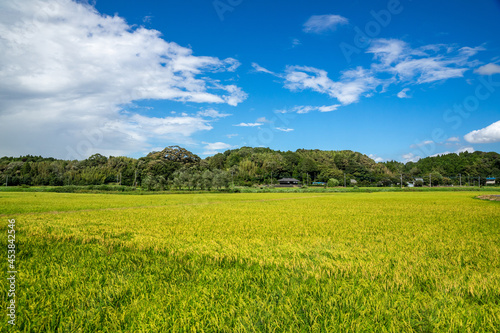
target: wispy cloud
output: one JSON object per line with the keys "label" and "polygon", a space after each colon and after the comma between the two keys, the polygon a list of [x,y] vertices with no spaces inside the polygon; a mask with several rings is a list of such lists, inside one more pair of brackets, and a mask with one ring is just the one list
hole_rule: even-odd
{"label": "wispy cloud", "polygon": [[258,123],[269,123],[272,122],[265,117],[260,117],[255,121]]}
{"label": "wispy cloud", "polygon": [[[376,93],[383,93],[392,85],[404,84],[409,85],[418,85],[445,81],[450,79],[463,77],[464,73],[478,65],[478,61],[470,59],[485,48],[481,46],[459,48],[455,45],[435,44],[426,45],[415,49],[402,40],[392,39],[374,39],[366,52],[373,54],[373,61],[369,68],[358,67],[340,72],[340,77],[336,80],[330,78],[327,71],[309,66],[287,66],[284,73],[275,73],[255,64],[254,68],[259,71],[271,74],[282,79],[285,88],[294,91],[312,90],[329,96],[338,100],[342,105],[346,105],[358,102],[361,97],[369,97]],[[399,98],[409,98],[408,92],[410,88],[406,87],[397,94]],[[481,70],[482,73],[495,72],[497,67],[491,66],[486,70]]]}
{"label": "wispy cloud", "polygon": [[292,48],[296,47],[300,45],[301,45],[301,41],[299,39],[295,38],[293,39],[292,40]]}
{"label": "wispy cloud", "polygon": [[287,109],[278,110],[277,112],[280,113],[291,113],[304,114],[315,111],[324,112],[329,112],[337,110],[341,105],[339,104],[334,104],[336,105],[322,106],[295,106],[292,108],[287,110]]}
{"label": "wispy cloud", "polygon": [[477,130],[471,132],[465,135],[464,138],[467,142],[472,143],[489,143],[500,142],[500,121],[498,121],[484,128]]}
{"label": "wispy cloud", "polygon": [[266,74],[276,75],[275,73],[261,66],[256,63],[253,63],[251,64],[255,71],[259,72],[268,73]]}
{"label": "wispy cloud", "polygon": [[219,111],[212,109],[206,109],[208,110],[203,110],[198,112],[197,114],[202,117],[218,118],[222,118],[227,117],[232,115],[230,114],[220,113]]}
{"label": "wispy cloud", "polygon": [[237,147],[238,146],[236,146],[221,142],[210,143],[206,142],[202,142],[205,146],[204,145],[205,152],[204,150],[203,155],[213,155],[219,153],[220,150],[224,150],[233,149]]}
{"label": "wispy cloud", "polygon": [[358,101],[361,96],[372,91],[380,84],[379,80],[375,78],[371,72],[360,67],[355,69],[349,70],[343,72],[339,81],[334,81],[329,78],[326,71],[312,67],[300,66],[288,66],[285,72],[285,87],[293,91],[299,91],[309,89],[321,93],[327,94],[331,97],[335,98],[344,105],[350,104]]}
{"label": "wispy cloud", "polygon": [[409,98],[411,97],[407,95],[407,92],[411,89],[407,88],[404,88],[404,89],[400,91],[397,95],[397,97],[402,99],[405,98]]}
{"label": "wispy cloud", "polygon": [[346,24],[349,22],[347,18],[339,15],[313,15],[304,23],[303,27],[303,31],[307,33],[313,33],[317,34],[322,33],[329,31],[334,31],[337,27],[337,26]]}
{"label": "wispy cloud", "polygon": [[286,132],[290,132],[295,130],[291,128],[276,127],[275,129],[279,131]]}
{"label": "wispy cloud", "polygon": [[259,122],[253,123],[245,123],[241,122],[243,123],[233,125],[233,126],[244,127],[254,127],[261,126],[264,124],[262,123],[257,123]]}
{"label": "wispy cloud", "polygon": [[409,147],[412,149],[418,148],[426,145],[434,144],[435,142],[431,140],[426,140],[415,144],[413,144]]}
{"label": "wispy cloud", "polygon": [[377,71],[391,73],[395,75],[397,80],[401,81],[412,82],[418,84],[447,80],[453,78],[463,77],[464,72],[478,64],[468,59],[484,49],[482,46],[476,47],[466,47],[458,48],[454,45],[436,44],[432,44],[414,49],[409,46],[406,42],[395,39],[376,39],[372,43],[367,52],[374,54],[374,60],[379,61],[372,66]]}

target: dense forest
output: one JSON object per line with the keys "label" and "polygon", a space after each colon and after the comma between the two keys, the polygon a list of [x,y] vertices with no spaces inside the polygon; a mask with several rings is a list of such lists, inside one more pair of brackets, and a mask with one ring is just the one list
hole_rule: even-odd
{"label": "dense forest", "polygon": [[296,151],[277,151],[267,148],[257,148],[245,147],[231,150],[203,159],[183,148],[176,146],[170,146],[159,152],[153,152],[144,157],[137,159],[126,157],[105,157],[97,153],[82,161],[61,160],[39,156],[5,157],[0,158],[0,181],[3,186],[44,186],[116,184],[130,186],[138,186],[148,190],[183,189],[220,189],[232,186],[244,186],[276,184],[279,178],[294,177],[306,185],[316,182],[325,182],[332,186],[393,186],[399,184],[403,177],[403,183],[414,182],[416,186],[439,185],[478,184],[479,180],[484,185],[486,176],[500,178],[500,154],[493,152],[482,152],[451,154],[424,158],[416,162],[403,163],[395,161],[377,163],[365,155],[351,151],[328,151],[300,149]]}

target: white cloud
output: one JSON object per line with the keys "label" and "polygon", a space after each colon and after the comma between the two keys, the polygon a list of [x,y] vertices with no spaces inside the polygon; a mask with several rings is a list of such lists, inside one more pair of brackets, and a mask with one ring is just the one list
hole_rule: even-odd
{"label": "white cloud", "polygon": [[318,111],[323,112],[330,112],[335,111],[342,105],[338,104],[334,104],[336,105],[324,106],[318,107]]}
{"label": "white cloud", "polygon": [[473,71],[476,73],[482,75],[487,75],[500,74],[500,65],[492,63],[490,63],[480,67]]}
{"label": "white cloud", "polygon": [[348,23],[348,19],[339,15],[313,15],[304,23],[303,27],[303,31],[307,33],[314,33],[319,34],[327,31],[331,31],[335,30],[337,26],[346,24]]}
{"label": "white cloud", "polygon": [[266,74],[276,75],[275,73],[261,66],[256,63],[253,63],[251,64],[255,71],[259,72],[268,73]]}
{"label": "white cloud", "polygon": [[341,105],[339,104],[334,104],[336,105],[322,106],[295,106],[292,108],[288,110],[285,109],[276,111],[279,113],[290,113],[305,114],[314,111],[325,112],[329,112],[337,110]]}
{"label": "white cloud", "polygon": [[446,140],[448,142],[458,142],[460,141],[459,137],[451,137]]}
{"label": "white cloud", "polygon": [[272,122],[265,117],[261,117],[257,119],[256,122],[259,123],[268,123]]}
{"label": "white cloud", "polygon": [[379,162],[383,162],[386,160],[374,154],[370,154],[368,157],[372,159],[376,162],[379,163]]}
{"label": "white cloud", "polygon": [[434,144],[434,141],[430,140],[426,140],[415,144],[413,144],[409,147],[412,149],[418,148],[426,145]]}
{"label": "white cloud", "polygon": [[255,127],[263,125],[262,123],[241,123],[239,124],[234,125],[232,126],[247,127]]}
{"label": "white cloud", "polygon": [[226,143],[220,142],[211,143],[205,142],[201,142],[206,145],[204,146],[205,152],[204,150],[203,155],[212,155],[216,154],[221,150],[225,150],[232,149],[238,147]]}
{"label": "white cloud", "polygon": [[432,44],[413,49],[406,42],[395,39],[377,39],[372,41],[371,47],[366,52],[374,54],[374,59],[380,62],[373,65],[374,70],[382,72],[388,72],[396,75],[396,79],[400,81],[405,81],[420,84],[447,80],[447,79],[463,77],[463,73],[478,63],[468,59],[484,49],[483,47],[463,47],[459,49],[451,45],[439,44]]}
{"label": "white cloud", "polygon": [[358,101],[361,96],[375,89],[380,82],[368,71],[360,67],[343,72],[339,81],[334,81],[329,78],[326,71],[311,67],[299,66],[288,66],[285,72],[285,87],[293,91],[308,89],[321,93],[324,93],[335,98],[344,105],[350,104]]}
{"label": "white cloud", "polygon": [[498,121],[484,128],[477,130],[471,132],[465,135],[464,138],[467,142],[472,143],[489,143],[500,142],[500,121]]}
{"label": "white cloud", "polygon": [[475,151],[473,147],[463,147],[453,152],[447,151],[440,153],[436,153],[438,154],[431,155],[431,157],[441,156],[451,154],[457,154],[457,155],[463,152],[467,152],[472,153]]}
{"label": "white cloud", "polygon": [[285,132],[290,132],[294,130],[295,129],[289,128],[277,127],[274,129]]}
{"label": "white cloud", "polygon": [[227,117],[232,115],[230,114],[225,114],[213,109],[206,109],[208,110],[203,110],[198,112],[197,114],[202,117],[218,118],[222,118]]}
{"label": "white cloud", "polygon": [[411,89],[407,88],[404,88],[404,89],[400,91],[397,95],[398,98],[409,98],[411,97],[407,95],[407,92]]}
{"label": "white cloud", "polygon": [[295,38],[292,40],[292,48],[296,47],[297,46],[301,45],[301,41],[299,39]]}
{"label": "white cloud", "polygon": [[227,134],[226,137],[230,138],[238,136],[238,134]]}
{"label": "white cloud", "polygon": [[[65,158],[68,147],[74,150],[86,146],[82,151],[127,154],[146,150],[150,147],[151,135],[142,129],[148,127],[153,135],[159,132],[166,137],[185,137],[185,133],[193,133],[199,130],[206,130],[211,127],[202,117],[163,117],[152,118],[126,113],[126,106],[135,100],[150,99],[200,103],[225,103],[233,106],[242,102],[248,95],[235,85],[225,85],[217,79],[208,77],[212,73],[233,71],[240,65],[237,60],[193,55],[192,50],[164,40],[158,31],[130,26],[120,17],[101,15],[92,6],[67,0],[14,0],[0,2],[0,103],[0,140],[10,144],[1,146],[0,155],[41,154]],[[92,143],[84,134],[90,131],[99,131],[103,138]],[[169,127],[171,122],[176,123],[175,127]],[[23,131],[16,125],[22,123]],[[173,132],[166,134],[167,128]]]}
{"label": "white cloud", "polygon": [[461,148],[454,152],[457,154],[464,152],[467,152],[472,153],[476,150],[472,147],[465,147]]}
{"label": "white cloud", "polygon": [[404,163],[411,162],[417,162],[420,158],[421,160],[421,156],[416,155],[412,153],[410,153],[402,155],[403,161]]}
{"label": "white cloud", "polygon": [[[373,62],[369,68],[358,67],[341,72],[339,78],[335,81],[330,78],[327,71],[309,66],[287,66],[284,73],[274,73],[254,63],[254,68],[258,71],[271,74],[283,80],[284,87],[292,91],[312,90],[337,99],[342,105],[346,105],[358,102],[361,97],[370,97],[377,93],[384,93],[389,86],[403,83],[407,85],[417,85],[448,80],[454,78],[462,78],[465,72],[478,65],[478,61],[469,59],[484,49],[482,46],[457,48],[455,45],[435,44],[426,45],[415,49],[410,47],[406,42],[395,39],[374,39],[366,52],[373,54]],[[407,93],[411,88],[405,88],[396,95],[401,98],[408,98]]]}

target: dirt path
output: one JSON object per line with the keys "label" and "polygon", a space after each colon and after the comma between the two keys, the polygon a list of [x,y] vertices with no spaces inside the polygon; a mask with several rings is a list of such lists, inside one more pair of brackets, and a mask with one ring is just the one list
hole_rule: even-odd
{"label": "dirt path", "polygon": [[494,201],[500,201],[500,195],[482,195],[477,197],[478,199]]}

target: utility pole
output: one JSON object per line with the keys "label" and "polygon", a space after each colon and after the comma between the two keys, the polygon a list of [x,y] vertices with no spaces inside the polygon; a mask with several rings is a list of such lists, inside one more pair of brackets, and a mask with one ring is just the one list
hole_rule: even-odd
{"label": "utility pole", "polygon": [[232,180],[232,186],[234,189],[234,174],[233,176],[234,170],[231,170]]}
{"label": "utility pole", "polygon": [[431,174],[429,174],[429,180],[430,178],[429,185],[431,187],[432,187],[432,183]]}
{"label": "utility pole", "polygon": [[5,186],[8,186],[8,175],[6,175],[6,181]]}
{"label": "utility pole", "polygon": [[137,186],[137,181],[136,183],[137,175],[137,168],[135,171],[134,184],[134,188],[138,187]]}
{"label": "utility pole", "polygon": [[462,186],[461,179],[461,174],[459,174],[460,182],[460,188]]}
{"label": "utility pole", "polygon": [[403,178],[401,173],[401,190],[403,187]]}

